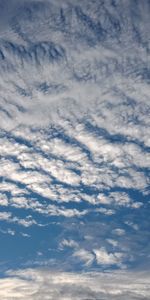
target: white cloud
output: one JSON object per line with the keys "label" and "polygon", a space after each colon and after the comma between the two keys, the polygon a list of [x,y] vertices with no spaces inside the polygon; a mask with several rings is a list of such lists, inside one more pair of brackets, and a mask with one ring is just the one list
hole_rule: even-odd
{"label": "white cloud", "polygon": [[115,247],[119,246],[118,245],[118,241],[111,239],[107,239],[107,242]]}
{"label": "white cloud", "polygon": [[16,217],[14,217],[13,220],[13,222],[15,222],[19,224],[20,225],[24,226],[25,227],[29,227],[36,224],[38,223],[34,220],[32,218],[31,220],[27,219],[20,219]]}
{"label": "white cloud", "polygon": [[[149,166],[147,153],[143,164],[143,157],[145,157],[145,152],[137,145],[129,140],[125,143],[119,142],[112,142],[103,135],[96,133],[95,129],[90,130],[84,123],[84,119],[77,122],[76,118],[68,120],[59,116],[56,132],[60,130],[59,125],[63,134],[58,137],[54,132],[53,128],[49,130],[49,137],[46,129],[36,130],[30,129],[28,126],[15,128],[12,139],[2,138],[1,149],[3,156],[1,163],[0,174],[5,180],[0,185],[1,190],[5,198],[1,203],[19,208],[31,209],[43,214],[71,216],[79,215],[83,215],[88,212],[79,212],[79,210],[68,210],[65,206],[60,208],[46,204],[32,198],[32,192],[51,201],[62,203],[72,202],[79,203],[84,201],[96,206],[97,211],[110,216],[114,213],[117,206],[132,208],[142,208],[142,202],[138,202],[130,198],[128,194],[124,192],[111,192],[111,188],[128,189],[137,189],[145,195],[148,187],[148,178],[145,172],[135,169]],[[93,126],[97,125],[97,130],[101,130],[96,122],[96,117],[97,111],[93,111],[88,117],[89,123]],[[7,199],[6,193],[8,190],[11,194],[11,198]],[[88,193],[87,188],[93,188],[93,193]],[[105,108],[104,112],[107,112],[104,101],[101,108]],[[112,206],[107,209],[100,204]],[[68,140],[62,138],[64,133]],[[107,195],[102,191],[107,190]],[[15,142],[20,139],[21,142]],[[93,212],[89,209],[89,213]],[[111,136],[112,133],[108,131]]]}
{"label": "white cloud", "polygon": [[0,212],[0,221],[5,221],[11,223],[16,223],[25,227],[28,227],[34,225],[32,224],[37,224],[37,222],[30,217],[26,216],[28,217],[26,219],[22,219],[15,216],[13,216],[11,212]]}
{"label": "white cloud", "polygon": [[15,231],[9,228],[6,230],[4,230],[0,229],[0,232],[4,234],[8,234],[12,236],[13,236],[17,233]]}
{"label": "white cloud", "polygon": [[85,266],[89,266],[93,263],[94,259],[94,256],[91,252],[84,249],[77,249],[75,252],[74,250],[73,257],[79,258],[78,259],[83,262]]}
{"label": "white cloud", "polygon": [[21,232],[21,235],[24,237],[29,238],[31,236],[29,234]]}
{"label": "white cloud", "polygon": [[6,221],[10,219],[11,215],[11,213],[9,212],[0,212],[0,220],[6,220]]}
{"label": "white cloud", "polygon": [[111,215],[115,214],[115,210],[109,209],[108,209],[101,207],[102,208],[98,208],[97,207],[96,212],[104,213],[103,214],[107,215]]}
{"label": "white cloud", "polygon": [[112,231],[116,234],[116,235],[121,236],[125,234],[125,230],[120,228],[117,228]]}
{"label": "white cloud", "polygon": [[87,210],[83,210],[81,211],[74,208],[75,209],[67,209],[64,207],[60,207],[60,208],[56,206],[52,205],[50,205],[46,208],[48,209],[47,213],[50,215],[61,216],[68,217],[72,218],[70,217],[75,217],[82,216],[86,215],[88,212]]}
{"label": "white cloud", "polygon": [[96,256],[96,260],[99,265],[119,265],[121,266],[124,256],[124,254],[120,252],[108,253],[104,247],[99,248],[101,249],[94,249],[94,252]]}
{"label": "white cloud", "polygon": [[130,221],[125,221],[124,223],[130,227],[137,231],[139,228],[140,227],[136,224]]}
{"label": "white cloud", "polygon": [[[150,144],[149,133],[149,92],[147,68],[147,37],[149,17],[145,2],[139,5],[140,22],[136,22],[137,36],[133,33],[134,21],[130,10],[132,5],[128,5],[128,1],[118,1],[116,9],[107,1],[101,5],[100,1],[75,0],[51,1],[50,6],[46,1],[39,3],[39,10],[35,0],[35,15],[31,6],[33,1],[25,1],[27,5],[25,11],[20,0],[13,1],[3,1],[8,17],[0,15],[0,24],[3,25],[0,34],[1,43],[0,50],[0,130],[1,134],[0,145],[0,151],[2,158],[0,162],[0,177],[4,179],[0,184],[0,206],[8,210],[0,213],[0,220],[18,226],[18,231],[33,226],[41,226],[39,219],[43,220],[43,226],[53,217],[63,217],[62,228],[67,220],[70,225],[73,218],[83,220],[85,215],[96,213],[96,218],[108,219],[107,230],[113,236],[100,245],[96,232],[86,232],[87,239],[80,249],[74,240],[64,239],[61,243],[61,247],[73,247],[70,251],[74,251],[72,259],[77,260],[90,267],[94,261],[101,266],[116,265],[122,267],[123,258],[116,240],[131,237],[128,231],[128,226],[136,230],[136,224],[132,224],[127,220],[126,233],[122,226],[120,219],[116,220],[114,215],[120,210],[124,217],[127,208],[129,213],[135,214],[144,208],[143,200],[148,191],[149,181],[146,171],[150,165],[149,154],[147,148]],[[15,297],[22,298],[22,293],[18,289],[18,280],[24,287],[25,298],[38,299],[39,288],[37,282],[28,289],[30,283],[20,279],[13,278],[16,283],[16,290],[10,290],[9,298],[16,292]],[[133,189],[141,194],[140,202],[130,197],[127,189]],[[18,216],[22,209],[27,216],[29,210],[34,214],[39,214],[37,219]],[[12,2],[13,8],[16,4],[21,6],[14,18],[14,10],[8,2]],[[114,249],[109,252],[103,247],[107,243]],[[119,27],[119,32],[111,26],[114,20]],[[102,27],[102,35],[98,38],[97,26]],[[54,299],[58,299],[58,294],[45,296]],[[94,243],[93,247],[95,252],[89,246],[90,241]],[[114,221],[112,230],[110,224],[111,217]],[[31,12],[30,21],[27,16],[27,12]],[[66,23],[62,31],[61,22]],[[113,290],[112,295],[121,292]],[[138,33],[142,44],[137,40]],[[132,295],[122,296],[130,299]],[[22,233],[23,237],[28,237],[26,233]],[[64,294],[65,300],[70,297]],[[58,53],[60,59],[55,59]],[[79,298],[79,294],[72,297]],[[91,293],[96,293],[94,288]],[[81,18],[82,12],[85,18]],[[89,239],[93,234],[93,240]],[[84,292],[87,287],[87,281]]]}
{"label": "white cloud", "polygon": [[41,146],[39,147],[46,153],[52,154],[74,162],[81,163],[79,162],[86,158],[86,154],[82,152],[82,150],[78,147],[76,145],[72,145],[68,143],[67,143],[62,139],[54,138],[50,141],[44,140],[42,142],[42,140],[37,143],[37,146]]}
{"label": "white cloud", "polygon": [[78,248],[78,246],[79,246],[77,242],[71,239],[71,240],[64,239],[60,242],[59,247],[60,249],[64,249],[65,247],[74,248]]}
{"label": "white cloud", "polygon": [[8,199],[6,195],[2,193],[0,193],[0,206],[8,206]]}
{"label": "white cloud", "polygon": [[32,269],[24,269],[26,270],[8,271],[5,278],[0,278],[0,296],[3,300],[16,299],[40,300],[42,298],[43,300],[64,299],[64,300],[68,299],[72,300],[79,299],[81,300],[86,299],[105,299],[120,300],[129,299],[134,300],[135,298],[139,300],[143,299],[148,300],[150,292],[149,285],[149,273],[139,272],[128,272],[126,271],[110,273],[97,273],[95,272],[79,274],[79,273],[52,272],[48,270]]}
{"label": "white cloud", "polygon": [[132,201],[128,195],[127,193],[123,192],[110,192],[108,195],[108,196],[104,194],[100,193],[98,196],[98,199],[100,203],[105,204],[109,204],[109,205],[111,204],[123,206],[131,206],[132,202]]}

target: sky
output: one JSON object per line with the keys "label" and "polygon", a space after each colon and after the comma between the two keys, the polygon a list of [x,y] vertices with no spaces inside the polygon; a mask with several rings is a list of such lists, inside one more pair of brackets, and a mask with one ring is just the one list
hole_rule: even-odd
{"label": "sky", "polygon": [[150,62],[149,58],[150,42],[149,28],[150,0],[144,0],[37,0],[0,0],[0,298],[4,300],[48,300],[109,300],[150,300],[150,200],[149,196],[150,144]]}

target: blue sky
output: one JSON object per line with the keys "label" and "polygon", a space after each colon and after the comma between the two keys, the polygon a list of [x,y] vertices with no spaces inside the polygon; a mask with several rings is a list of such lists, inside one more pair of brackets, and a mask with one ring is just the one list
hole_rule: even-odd
{"label": "blue sky", "polygon": [[150,1],[113,1],[109,0],[101,1],[76,0],[50,1],[9,0],[4,2],[0,1],[0,296],[3,300],[16,299],[56,299],[83,300],[87,299],[147,300],[150,296],[149,284],[150,276],[150,219],[149,178],[150,156],[149,114],[150,77],[149,66],[149,15]]}

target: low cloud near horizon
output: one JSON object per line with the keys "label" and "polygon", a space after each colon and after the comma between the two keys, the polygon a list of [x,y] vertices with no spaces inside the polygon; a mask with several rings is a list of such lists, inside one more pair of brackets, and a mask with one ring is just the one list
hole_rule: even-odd
{"label": "low cloud near horizon", "polygon": [[124,272],[100,273],[96,273],[92,272],[88,273],[80,273],[57,272],[48,270],[32,269],[23,269],[25,270],[12,271],[8,271],[5,278],[0,279],[0,297],[4,300],[18,299],[23,300],[55,300],[53,299],[62,300],[107,300],[111,298],[111,300],[123,300],[127,299],[134,300],[149,300],[150,287],[149,284],[150,278],[149,274],[145,272],[137,272],[137,273],[122,271]]}

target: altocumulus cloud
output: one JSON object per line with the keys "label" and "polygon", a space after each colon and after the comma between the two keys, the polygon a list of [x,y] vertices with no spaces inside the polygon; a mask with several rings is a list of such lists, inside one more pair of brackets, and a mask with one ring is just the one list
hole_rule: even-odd
{"label": "altocumulus cloud", "polygon": [[[149,149],[150,145],[149,132],[150,119],[149,92],[149,81],[150,77],[148,56],[149,46],[149,0],[126,1],[54,0],[39,1],[19,0],[0,1],[0,183],[0,231],[3,241],[0,251],[4,262],[0,261],[2,267],[2,277],[0,281],[0,296],[3,300],[16,299],[32,300],[37,299],[94,300],[98,299],[133,300],[147,300],[150,294],[149,285],[149,274],[142,270],[148,267],[150,262],[149,257],[150,250],[149,237],[149,172],[150,162]],[[46,265],[50,270],[40,269],[36,266]],[[9,244],[12,248],[12,254],[7,250]],[[3,273],[7,269],[17,269]],[[31,269],[21,269],[26,266]]]}

